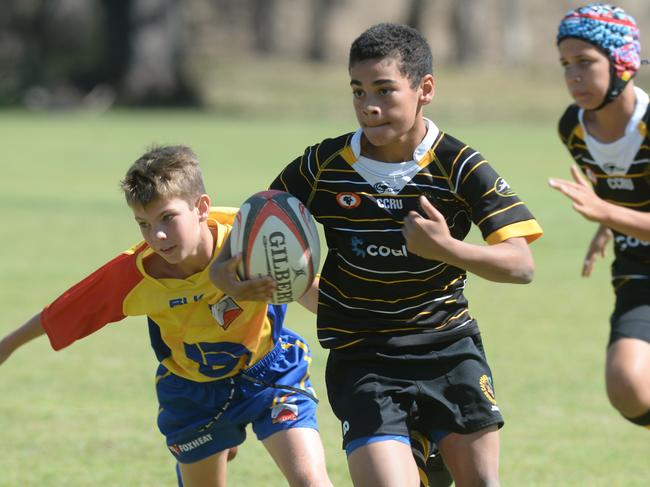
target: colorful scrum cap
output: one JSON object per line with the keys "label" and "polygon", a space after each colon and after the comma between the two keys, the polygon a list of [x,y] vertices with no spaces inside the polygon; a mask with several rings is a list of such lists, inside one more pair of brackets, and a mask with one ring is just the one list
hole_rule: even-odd
{"label": "colorful scrum cap", "polygon": [[567,38],[577,38],[590,43],[601,49],[609,58],[611,63],[611,75],[610,86],[603,102],[596,110],[601,108],[613,100],[622,92],[629,80],[633,78],[641,65],[639,31],[635,19],[620,8],[604,3],[594,3],[569,11],[560,22],[557,35],[557,44]]}

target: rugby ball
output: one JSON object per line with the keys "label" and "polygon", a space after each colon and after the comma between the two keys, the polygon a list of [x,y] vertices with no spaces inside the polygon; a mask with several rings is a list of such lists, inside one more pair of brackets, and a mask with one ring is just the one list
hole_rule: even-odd
{"label": "rugby ball", "polygon": [[313,217],[301,201],[288,193],[275,190],[269,190],[255,193],[243,203],[234,219],[230,239],[230,247],[232,255],[242,254],[242,259],[238,269],[240,279],[250,279],[267,275],[273,277],[278,284],[271,300],[273,304],[289,303],[301,297],[311,285],[318,271],[320,258],[320,241]]}

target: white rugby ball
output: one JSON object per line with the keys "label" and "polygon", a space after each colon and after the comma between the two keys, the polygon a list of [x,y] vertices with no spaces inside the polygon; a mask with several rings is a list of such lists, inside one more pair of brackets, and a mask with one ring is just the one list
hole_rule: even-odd
{"label": "white rugby ball", "polygon": [[301,297],[310,286],[318,271],[320,256],[320,243],[318,234],[312,215],[302,202],[288,193],[274,190],[268,190],[254,194],[243,203],[234,219],[230,240],[231,255],[243,254],[238,270],[240,278],[247,279],[268,275],[274,278],[277,283],[277,288],[271,300],[273,304],[289,303]]}

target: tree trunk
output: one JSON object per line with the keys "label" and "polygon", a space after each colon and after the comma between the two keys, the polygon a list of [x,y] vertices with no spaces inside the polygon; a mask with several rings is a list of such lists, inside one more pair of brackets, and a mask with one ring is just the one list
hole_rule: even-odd
{"label": "tree trunk", "polygon": [[483,31],[480,24],[483,19],[481,7],[481,0],[453,0],[451,3],[451,24],[455,50],[455,55],[453,62],[459,65],[465,65],[473,63],[481,59],[481,55],[480,49],[481,43],[481,34]]}
{"label": "tree trunk", "polygon": [[255,51],[262,54],[267,54],[271,53],[275,50],[274,33],[274,23],[276,7],[277,5],[276,0],[252,0],[251,4],[252,26],[252,31]]}
{"label": "tree trunk", "polygon": [[130,53],[127,71],[119,87],[120,96],[131,105],[154,105],[183,106],[200,105],[200,97],[187,72],[185,63],[186,53],[186,23],[181,6],[182,2],[175,0],[132,0],[129,42]]}
{"label": "tree trunk", "polygon": [[427,0],[410,0],[408,7],[406,18],[406,24],[421,32],[422,32],[423,22],[423,15]]}
{"label": "tree trunk", "polygon": [[519,0],[502,0],[502,13],[501,18],[503,21],[501,28],[504,58],[509,65],[519,66],[524,64],[528,59],[531,43],[530,31],[526,23],[526,17],[525,12],[526,6]]}
{"label": "tree trunk", "polygon": [[312,0],[311,34],[308,52],[308,59],[312,61],[323,61],[327,56],[327,34],[332,12],[337,3],[341,3],[341,0]]}

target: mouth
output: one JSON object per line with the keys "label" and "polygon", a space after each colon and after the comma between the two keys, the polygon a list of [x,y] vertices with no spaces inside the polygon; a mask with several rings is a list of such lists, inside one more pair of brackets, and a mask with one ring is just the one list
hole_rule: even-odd
{"label": "mouth", "polygon": [[383,127],[389,125],[388,121],[384,123],[372,124],[365,123],[364,126],[366,128],[374,128]]}
{"label": "mouth", "polygon": [[167,247],[163,248],[160,248],[159,251],[160,253],[167,254],[173,251],[176,247],[175,245]]}

